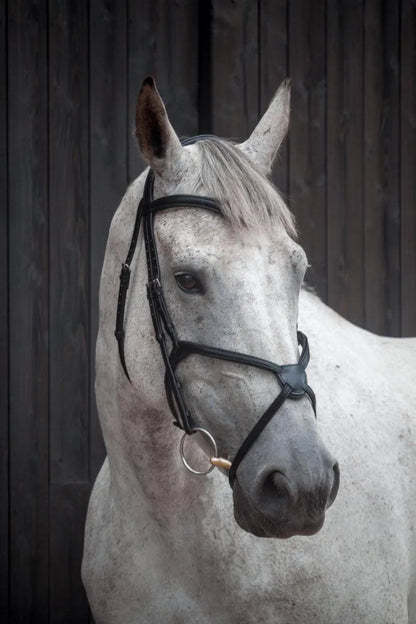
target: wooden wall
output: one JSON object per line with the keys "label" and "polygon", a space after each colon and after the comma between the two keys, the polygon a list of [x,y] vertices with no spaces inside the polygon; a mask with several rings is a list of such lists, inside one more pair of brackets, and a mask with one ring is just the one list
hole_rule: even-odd
{"label": "wooden wall", "polygon": [[278,185],[289,196],[312,267],[309,277],[324,300],[354,322],[380,333],[397,336],[416,334],[416,0],[89,0],[2,0],[0,4],[0,188],[1,198],[0,265],[0,374],[1,378],[0,465],[0,605],[2,622],[88,622],[90,618],[79,575],[84,519],[90,488],[104,455],[96,415],[93,388],[98,282],[109,222],[126,186],[142,168],[133,138],[133,109],[142,78],[154,74],[176,130],[184,136],[207,131],[235,138],[246,138],[280,81],[288,75],[293,79],[292,126],[274,177]]}

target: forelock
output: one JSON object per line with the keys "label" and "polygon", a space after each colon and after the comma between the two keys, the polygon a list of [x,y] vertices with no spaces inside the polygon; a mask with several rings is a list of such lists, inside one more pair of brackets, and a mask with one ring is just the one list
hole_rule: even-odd
{"label": "forelock", "polygon": [[201,140],[196,144],[201,154],[199,180],[194,192],[203,192],[219,202],[224,216],[234,228],[254,232],[269,231],[271,227],[278,225],[284,228],[292,238],[296,238],[295,220],[278,191],[251,159],[247,156],[232,143],[221,139],[212,138]]}

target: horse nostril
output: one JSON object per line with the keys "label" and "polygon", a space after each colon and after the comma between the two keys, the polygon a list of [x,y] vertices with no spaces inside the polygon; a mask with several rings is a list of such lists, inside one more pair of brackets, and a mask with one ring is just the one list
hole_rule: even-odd
{"label": "horse nostril", "polygon": [[281,471],[273,471],[268,474],[261,484],[259,495],[260,508],[264,512],[273,516],[277,514],[281,515],[286,513],[294,498],[294,494],[291,490],[287,477]]}
{"label": "horse nostril", "polygon": [[308,509],[322,512],[331,506],[335,499],[339,488],[340,473],[337,461],[329,470],[326,477],[321,484],[315,483],[315,489],[298,489],[295,479],[288,479],[284,473],[278,470],[274,470],[267,475],[262,482],[258,491],[260,506],[263,511],[267,513],[274,513],[284,514],[295,509],[300,513],[302,509]]}
{"label": "horse nostril", "polygon": [[275,471],[270,474],[266,479],[264,485],[264,489],[271,495],[280,499],[284,499],[288,496],[288,491],[285,483],[286,477],[280,471]]}
{"label": "horse nostril", "polygon": [[340,474],[339,465],[337,461],[333,466],[333,482],[331,490],[329,495],[328,500],[326,507],[327,509],[331,506],[335,499],[337,495],[339,487],[340,479]]}

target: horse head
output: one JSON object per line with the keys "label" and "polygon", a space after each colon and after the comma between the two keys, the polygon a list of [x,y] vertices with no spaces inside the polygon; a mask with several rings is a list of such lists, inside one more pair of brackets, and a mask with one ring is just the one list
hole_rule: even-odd
{"label": "horse head", "polygon": [[[118,373],[130,407],[128,438],[134,439],[134,402],[139,400],[147,413],[165,414],[163,421],[148,418],[147,430],[141,429],[135,441],[171,425],[165,416],[171,409],[179,425],[188,433],[201,428],[200,444],[211,456],[210,440],[215,440],[217,454],[234,465],[232,482],[235,519],[240,527],[257,536],[286,538],[296,534],[310,535],[321,529],[326,511],[335,498],[339,483],[339,467],[322,440],[316,422],[314,394],[307,384],[305,369],[308,358],[306,337],[297,332],[298,298],[307,265],[306,255],[297,242],[293,217],[267,175],[288,129],[290,89],[285,81],[249,139],[240,145],[210,136],[185,147],[172,127],[154,81],[150,77],[144,81],[136,110],[136,134],[141,152],[152,173],[144,188],[145,200],[135,229],[138,248],[126,264],[131,284],[126,310],[123,299],[119,343],[125,376],[118,361]],[[147,256],[147,273],[140,223],[142,217]],[[146,281],[150,308],[144,306]],[[165,436],[162,455],[171,443]]]}

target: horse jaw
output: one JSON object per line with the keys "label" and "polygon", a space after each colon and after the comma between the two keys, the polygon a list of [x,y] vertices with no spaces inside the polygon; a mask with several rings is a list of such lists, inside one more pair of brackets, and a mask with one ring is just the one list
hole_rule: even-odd
{"label": "horse jaw", "polygon": [[280,86],[270,104],[268,108],[248,139],[237,147],[241,150],[260,166],[261,169],[267,174],[269,173],[280,146],[284,139],[288,131],[290,111],[290,80],[286,79]]}

